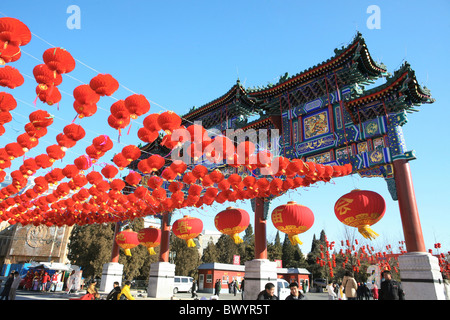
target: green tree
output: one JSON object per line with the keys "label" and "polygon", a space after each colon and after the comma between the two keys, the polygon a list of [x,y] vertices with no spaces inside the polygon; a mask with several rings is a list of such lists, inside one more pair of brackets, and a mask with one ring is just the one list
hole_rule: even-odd
{"label": "green tree", "polygon": [[[79,226],[75,225],[70,236],[68,248],[69,252],[68,257],[72,264],[82,267],[83,271],[83,276],[86,278],[101,277],[104,264],[110,262],[113,243],[114,239],[115,223],[108,224],[96,224]],[[124,265],[123,270],[124,280],[130,280],[134,279],[141,280],[147,280],[149,275],[150,264],[158,260],[158,255],[150,256],[146,248],[141,245],[139,245],[131,250],[133,256],[129,257],[121,250],[119,252],[119,263]],[[135,219],[127,225],[134,231],[137,232],[144,227],[143,219]],[[156,248],[157,254],[160,250]]]}
{"label": "green tree", "polygon": [[233,262],[233,256],[239,254],[237,245],[234,242],[232,238],[224,234],[219,237],[219,238],[216,244],[216,246],[218,254],[218,261],[216,262],[223,263],[232,264]]}
{"label": "green tree", "polygon": [[267,248],[268,252],[268,259],[272,261],[282,259],[283,245],[281,244],[279,232],[278,230],[273,244],[271,243],[269,243]]}
{"label": "green tree", "polygon": [[287,234],[286,233],[285,238],[282,247],[282,259],[283,267],[288,268],[300,268],[307,267],[306,259],[300,249],[299,245],[292,245]]}
{"label": "green tree", "polygon": [[170,247],[175,257],[174,261],[175,267],[175,274],[181,276],[187,276],[196,277],[198,272],[198,267],[200,264],[200,255],[197,247],[188,247],[185,241],[177,237],[171,232],[170,243]]}
{"label": "green tree", "polygon": [[203,250],[203,254],[201,260],[204,263],[210,263],[217,262],[218,260],[218,253],[217,249],[215,245],[212,241],[209,241],[207,247]]}
{"label": "green tree", "polygon": [[255,241],[255,237],[253,232],[253,228],[251,224],[250,223],[248,227],[245,231],[243,238],[243,242],[238,245],[238,252],[240,256],[240,258],[241,264],[245,264],[246,261],[250,261],[254,259]]}

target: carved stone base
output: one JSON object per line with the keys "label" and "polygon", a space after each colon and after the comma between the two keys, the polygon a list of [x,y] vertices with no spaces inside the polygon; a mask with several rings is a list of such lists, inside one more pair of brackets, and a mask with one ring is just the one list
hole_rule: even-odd
{"label": "carved stone base", "polygon": [[399,263],[402,287],[405,293],[405,300],[445,300],[443,280],[437,258],[428,253],[422,252],[411,252],[398,257]]}
{"label": "carved stone base", "polygon": [[173,295],[174,282],[175,270],[175,265],[167,262],[159,262],[151,264],[150,271],[147,293],[148,297],[159,298],[171,298]]}
{"label": "carved stone base", "polygon": [[243,300],[256,300],[259,293],[263,290],[265,286],[268,282],[272,282],[276,287],[277,283],[277,269],[276,262],[273,262],[266,259],[254,259],[245,263],[245,280],[244,295]]}
{"label": "carved stone base", "polygon": [[100,291],[109,293],[113,288],[113,284],[115,281],[119,282],[120,286],[122,282],[123,270],[123,265],[118,263],[112,262],[103,265],[103,269],[102,274],[100,286]]}

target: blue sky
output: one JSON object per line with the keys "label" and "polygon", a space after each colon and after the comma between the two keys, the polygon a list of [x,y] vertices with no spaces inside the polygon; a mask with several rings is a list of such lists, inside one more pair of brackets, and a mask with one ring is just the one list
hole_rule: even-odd
{"label": "blue sky", "polygon": [[[63,78],[60,90],[65,91],[58,110],[38,102],[36,106],[55,114],[55,121],[48,134],[27,156],[33,157],[43,152],[46,146],[56,142],[55,137],[74,117],[72,90],[79,85],[87,82],[99,72],[112,74],[123,85],[113,96],[118,99],[124,99],[133,92],[144,94],[151,103],[150,113],[172,110],[182,115],[193,106],[200,106],[224,94],[240,79],[245,87],[262,86],[275,81],[284,73],[295,74],[334,56],[334,48],[349,44],[358,30],[363,34],[372,57],[387,66],[389,72],[396,71],[406,59],[416,72],[419,83],[428,87],[436,100],[434,104],[420,106],[420,112],[409,115],[407,124],[403,127],[407,149],[416,151],[417,159],[410,162],[421,222],[427,249],[432,248],[435,242],[442,243],[441,253],[450,251],[450,195],[447,184],[450,175],[446,167],[450,155],[447,129],[450,114],[446,105],[449,69],[447,61],[450,51],[448,39],[450,5],[449,1],[435,1],[425,4],[421,1],[260,1],[66,1],[18,1],[1,4],[1,16],[15,17],[26,23],[35,36],[29,44],[23,47],[21,60],[10,65],[19,69],[25,77],[25,84],[13,90],[5,89],[21,101],[13,114],[14,120],[5,126],[7,131],[0,139],[2,145],[14,141],[28,121],[28,114],[36,109],[33,105],[36,84],[32,75],[33,66],[41,63],[43,51],[52,46],[64,47],[79,61],[75,70]],[[333,206],[339,197],[355,188],[372,190],[381,194],[387,202],[387,211],[384,218],[372,227],[381,236],[370,243],[381,249],[388,243],[395,248],[403,236],[398,203],[392,200],[384,180],[376,178],[368,179],[354,175],[290,193],[273,202],[271,209],[292,199],[311,208],[315,215],[315,225],[300,237],[303,242],[302,251],[309,252],[312,237],[324,229],[331,241],[343,240],[344,228],[334,215]],[[88,136],[68,152],[65,159],[71,163],[97,135],[107,134],[117,142],[118,132],[109,127],[106,121],[113,98],[102,97],[96,116],[75,121],[86,129]],[[108,160],[125,145],[141,143],[136,134],[143,121],[143,116],[133,124],[129,135],[123,134],[121,140],[102,160]],[[204,211],[191,209],[175,214],[176,219],[187,213],[202,218],[205,228],[214,230],[213,217],[227,204]],[[81,15],[81,29],[69,29],[66,22],[71,16],[66,9],[71,5],[78,5]],[[369,29],[366,23],[371,14],[366,11],[371,4],[380,7],[380,29]],[[276,232],[269,220],[267,237],[272,240]],[[249,203],[235,204],[247,209],[253,217]],[[66,163],[56,162],[62,168]]]}

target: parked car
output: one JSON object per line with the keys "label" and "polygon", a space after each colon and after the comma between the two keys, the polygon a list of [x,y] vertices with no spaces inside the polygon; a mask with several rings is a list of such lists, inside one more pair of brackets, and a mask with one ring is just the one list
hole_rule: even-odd
{"label": "parked car", "polygon": [[182,276],[175,276],[174,278],[174,282],[173,293],[175,294],[178,292],[191,292],[192,287],[193,279],[192,277]]}
{"label": "parked car", "polygon": [[315,287],[319,287],[324,288],[327,286],[327,280],[322,278],[318,278],[313,280],[313,284]]}
{"label": "parked car", "polygon": [[277,279],[277,289],[276,293],[280,301],[281,300],[285,300],[287,296],[288,296],[290,295],[290,291],[289,284],[286,280],[282,279]]}

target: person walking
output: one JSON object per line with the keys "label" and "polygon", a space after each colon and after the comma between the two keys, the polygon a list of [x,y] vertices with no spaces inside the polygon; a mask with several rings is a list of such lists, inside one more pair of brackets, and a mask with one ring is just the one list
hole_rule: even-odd
{"label": "person walking", "polygon": [[57,287],[58,282],[58,278],[60,274],[60,272],[58,271],[54,273],[51,278],[51,286],[49,291],[51,291],[55,292]]}
{"label": "person walking", "polygon": [[131,282],[130,281],[126,281],[125,284],[121,290],[117,297],[118,300],[135,300],[135,299],[131,294],[130,290],[131,286]]}
{"label": "person walking", "polygon": [[13,281],[14,281],[14,274],[15,273],[11,272],[8,277],[7,281],[5,283],[4,288],[1,294],[0,299],[1,300],[3,300],[5,297],[5,300],[9,300],[9,295]]}
{"label": "person walking", "polygon": [[344,287],[342,283],[339,286],[338,292],[337,296],[338,300],[347,300],[347,299],[344,293]]}
{"label": "person walking", "polygon": [[258,294],[257,299],[258,300],[279,300],[277,296],[275,294],[275,285],[272,283],[270,282],[265,285],[265,289]]}
{"label": "person walking", "polygon": [[238,289],[238,284],[236,280],[233,280],[232,285],[232,292],[234,295],[235,296],[236,296]]}
{"label": "person walking", "polygon": [[191,298],[196,298],[198,297],[197,292],[197,283],[195,279],[193,279],[191,290],[192,295]]}
{"label": "person walking", "polygon": [[368,288],[367,283],[363,283],[362,290],[362,292],[364,300],[370,300],[371,292],[372,291]]}
{"label": "person walking", "polygon": [[118,300],[117,298],[121,291],[121,289],[118,281],[115,281],[113,284],[113,288],[108,295],[107,294],[106,300]]}
{"label": "person walking", "polygon": [[295,282],[290,283],[289,285],[290,291],[290,295],[286,297],[285,301],[286,300],[307,300],[306,296],[304,295],[303,294],[299,288],[298,283],[294,281]]}
{"label": "person walking", "polygon": [[345,275],[343,279],[344,294],[348,300],[356,300],[357,292],[356,294],[357,287],[358,289],[357,283],[355,280],[351,271],[346,271]]}
{"label": "person walking", "polygon": [[379,298],[378,288],[375,282],[373,282],[372,293],[373,298],[374,300],[378,300]]}
{"label": "person walking", "polygon": [[215,283],[215,291],[214,295],[218,296],[219,298],[220,294],[221,288],[221,283],[219,279],[217,279]]}
{"label": "person walking", "polygon": [[12,282],[9,294],[9,300],[16,300],[16,292],[22,279],[18,271],[15,271],[14,274],[13,282]]}
{"label": "person walking", "polygon": [[336,295],[334,288],[335,290],[335,284],[330,282],[326,287],[328,294],[328,299],[331,300],[336,300],[337,296],[337,293]]}
{"label": "person walking", "polygon": [[241,292],[242,300],[244,300],[244,293],[245,279],[243,278],[241,282],[240,290]]}
{"label": "person walking", "polygon": [[48,272],[45,272],[42,277],[42,283],[41,290],[42,292],[46,292],[47,290],[47,285],[50,280],[50,276],[49,276]]}
{"label": "person walking", "polygon": [[405,296],[404,292],[400,283],[393,279],[392,278],[391,272],[389,270],[385,270],[382,274],[384,278],[384,280],[381,284],[381,286],[379,292],[379,300],[405,300]]}

